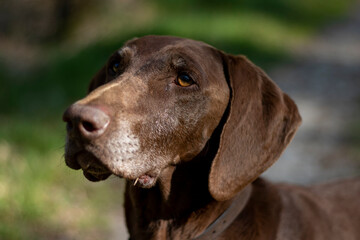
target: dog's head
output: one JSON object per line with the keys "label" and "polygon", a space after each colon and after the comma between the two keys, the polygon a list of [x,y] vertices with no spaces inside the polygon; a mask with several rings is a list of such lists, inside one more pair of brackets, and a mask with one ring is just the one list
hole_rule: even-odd
{"label": "dog's head", "polygon": [[209,191],[216,200],[228,199],[257,177],[275,161],[290,141],[301,121],[297,108],[293,101],[270,80],[263,71],[254,65],[244,57],[228,55],[204,43],[187,39],[159,36],[148,36],[129,41],[118,51],[113,54],[105,65],[91,81],[88,95],[68,108],[64,114],[68,133],[65,151],[65,159],[68,166],[75,169],[82,168],[86,177],[93,181],[105,179],[112,174],[132,180],[137,179],[141,187],[152,187],[163,170],[169,166],[185,161],[190,161],[202,151],[223,118],[226,117],[220,138],[220,143],[209,174]]}

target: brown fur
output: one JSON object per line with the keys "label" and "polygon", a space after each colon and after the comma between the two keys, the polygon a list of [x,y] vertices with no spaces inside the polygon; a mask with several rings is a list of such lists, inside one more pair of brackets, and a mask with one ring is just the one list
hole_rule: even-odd
{"label": "brown fur", "polygon": [[[230,206],[235,196],[242,197],[242,189],[251,186],[251,195],[245,207],[231,225],[220,234],[216,239],[293,239],[348,239],[360,239],[360,208],[357,203],[360,193],[360,180],[354,180],[308,188],[288,185],[274,185],[257,177],[275,162],[292,139],[301,121],[296,105],[264,72],[243,56],[228,55],[204,43],[186,39],[162,36],[148,36],[127,42],[124,47],[114,54],[91,82],[88,95],[70,107],[64,114],[68,132],[65,156],[67,165],[75,169],[81,168],[88,179],[92,181],[102,180],[113,174],[127,179],[125,197],[126,220],[131,239],[192,239],[199,235]],[[187,87],[178,86],[176,78],[184,72],[194,80],[194,84]],[[115,62],[119,65],[116,74],[112,70]]]}

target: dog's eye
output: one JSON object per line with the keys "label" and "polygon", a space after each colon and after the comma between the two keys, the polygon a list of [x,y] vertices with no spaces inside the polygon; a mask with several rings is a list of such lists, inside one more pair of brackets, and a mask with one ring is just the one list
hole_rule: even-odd
{"label": "dog's eye", "polygon": [[187,87],[193,84],[194,84],[194,82],[190,76],[186,74],[180,74],[177,78],[175,83],[180,86],[183,87]]}
{"label": "dog's eye", "polygon": [[119,74],[121,70],[121,67],[120,62],[116,61],[114,62],[112,62],[109,68],[109,72],[113,75]]}

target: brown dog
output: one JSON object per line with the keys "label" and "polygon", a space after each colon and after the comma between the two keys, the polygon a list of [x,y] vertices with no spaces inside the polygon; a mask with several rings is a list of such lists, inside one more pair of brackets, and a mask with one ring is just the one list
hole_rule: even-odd
{"label": "brown dog", "polygon": [[68,133],[65,154],[66,163],[71,168],[83,170],[85,176],[92,181],[102,180],[113,174],[127,179],[125,197],[126,219],[131,239],[297,239],[352,240],[360,239],[360,180],[354,180],[308,188],[296,186],[274,185],[257,177],[274,163],[291,140],[302,120],[294,102],[275,85],[264,72],[244,57],[229,55],[201,42],[173,37],[157,36],[148,36],[127,42],[119,51],[115,52],[91,82],[88,95],[68,108],[64,115]]}

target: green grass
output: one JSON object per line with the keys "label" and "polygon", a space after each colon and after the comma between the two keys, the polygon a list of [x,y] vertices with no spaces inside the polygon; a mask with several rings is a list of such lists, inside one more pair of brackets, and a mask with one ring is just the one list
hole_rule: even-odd
{"label": "green grass", "polygon": [[[62,157],[65,134],[64,125],[61,121],[61,115],[67,105],[85,95],[87,86],[91,78],[106,60],[108,56],[130,38],[151,34],[173,35],[201,40],[227,52],[235,54],[244,54],[264,69],[289,57],[289,52],[300,43],[307,40],[323,24],[339,17],[351,4],[351,0],[342,1],[330,0],[326,2],[318,0],[293,1],[283,0],[268,1],[264,0],[222,1],[220,5],[215,0],[182,1],[180,6],[176,1],[158,0],[149,5],[153,16],[147,21],[139,21],[133,30],[130,24],[125,24],[121,12],[108,10],[105,23],[112,29],[122,29],[104,37],[100,36],[89,44],[66,49],[69,44],[53,43],[44,47],[42,57],[45,61],[26,72],[19,72],[15,66],[11,69],[6,69],[0,64],[0,228],[0,239],[106,239],[109,233],[109,214],[120,205],[123,190],[115,178],[96,184],[88,182],[79,171],[70,170],[65,165]],[[125,13],[126,21],[132,23],[131,14]]]}
{"label": "green grass", "polygon": [[[65,166],[63,159],[63,132],[59,124],[45,124],[41,121],[35,120],[31,121],[7,118],[0,121],[3,127],[6,121],[6,128],[0,128],[0,233],[1,239],[75,239],[101,239],[108,234],[107,214],[120,206],[122,191],[120,185],[100,183],[96,184],[88,184],[80,172],[72,171]],[[116,182],[113,178],[112,182]]]}

